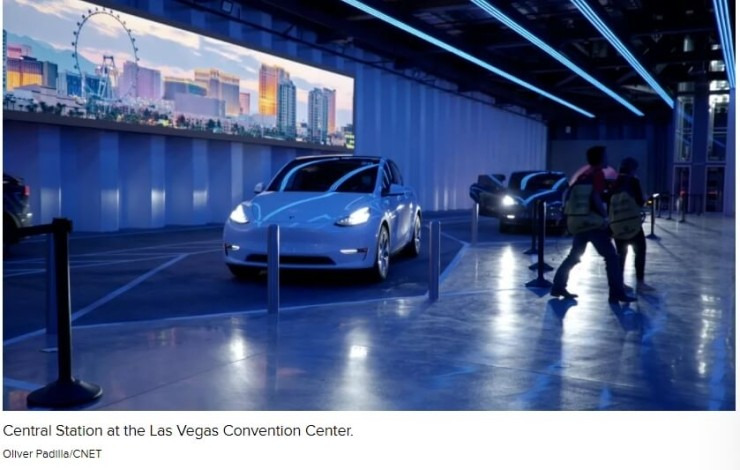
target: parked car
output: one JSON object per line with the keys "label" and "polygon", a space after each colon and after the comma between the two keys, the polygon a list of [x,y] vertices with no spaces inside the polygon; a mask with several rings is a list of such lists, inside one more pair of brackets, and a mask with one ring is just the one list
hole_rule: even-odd
{"label": "parked car", "polygon": [[500,193],[506,190],[504,183],[506,176],[502,174],[482,174],[478,176],[477,182],[472,184],[469,189],[469,195],[475,202],[479,204],[479,214],[481,215],[494,217],[498,215]]}
{"label": "parked car", "polygon": [[13,244],[18,242],[20,238],[17,230],[22,227],[30,226],[32,222],[32,215],[29,202],[30,192],[30,187],[24,183],[22,179],[3,173],[3,244],[8,245]]}
{"label": "parked car", "polygon": [[509,180],[509,188],[500,194],[498,215],[499,219],[499,228],[501,232],[506,232],[516,227],[531,228],[536,200],[542,200],[546,202],[546,223],[549,228],[564,229],[563,204],[563,197],[568,185],[568,178],[563,172],[545,171],[522,171],[512,173]]}
{"label": "parked car", "polygon": [[391,159],[346,155],[298,157],[280,170],[265,189],[261,183],[255,187],[256,197],[237,205],[226,222],[223,231],[224,261],[236,277],[249,277],[267,266],[267,233],[269,225],[276,224],[280,229],[280,267],[285,268],[342,269],[366,269],[376,280],[384,280],[388,275],[391,255],[406,250],[412,257],[420,253],[422,212],[414,190],[405,185],[397,165]]}

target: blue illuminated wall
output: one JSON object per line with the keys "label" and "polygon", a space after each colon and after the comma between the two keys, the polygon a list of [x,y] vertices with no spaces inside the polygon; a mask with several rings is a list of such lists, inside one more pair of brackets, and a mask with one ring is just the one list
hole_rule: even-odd
{"label": "blue illuminated wall", "polygon": [[[409,75],[376,67],[383,59],[353,46],[337,46],[337,53],[312,47],[313,33],[273,19],[269,14],[244,9],[234,13],[269,30],[290,31],[299,41],[284,38],[213,13],[199,11],[172,0],[120,0],[98,3],[189,27],[204,33],[355,77],[355,110],[356,154],[384,155],[396,159],[408,183],[416,188],[425,210],[467,209],[472,205],[467,189],[480,173],[508,173],[515,170],[545,168],[547,151],[547,127],[539,121],[495,107],[488,97],[457,93],[454,86],[437,80],[429,86]],[[314,152],[304,149],[195,138],[178,137],[13,121],[4,121],[4,170],[23,177],[32,187],[32,205],[37,224],[62,216],[73,218],[76,230],[99,231],[223,222],[236,202],[251,196],[255,183],[267,180],[283,164],[296,156]],[[219,8],[221,2],[209,2]]]}

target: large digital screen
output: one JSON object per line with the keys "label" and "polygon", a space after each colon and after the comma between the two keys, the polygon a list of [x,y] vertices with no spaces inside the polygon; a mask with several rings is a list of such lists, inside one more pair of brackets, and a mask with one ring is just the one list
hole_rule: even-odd
{"label": "large digital screen", "polygon": [[353,78],[93,4],[75,0],[4,0],[3,33],[3,106],[5,110],[174,129],[349,148],[354,148],[353,113]]}

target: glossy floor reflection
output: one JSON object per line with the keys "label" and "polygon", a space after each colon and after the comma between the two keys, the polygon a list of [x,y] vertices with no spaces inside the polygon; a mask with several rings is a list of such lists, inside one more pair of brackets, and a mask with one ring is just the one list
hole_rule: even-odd
{"label": "glossy floor reflection", "polygon": [[[568,289],[579,294],[577,301],[554,300],[543,290],[525,288],[525,283],[536,276],[527,268],[534,260],[523,254],[529,239],[466,246],[444,277],[438,302],[419,297],[286,309],[278,316],[231,313],[209,317],[74,328],[74,375],[104,387],[104,396],[86,409],[123,410],[734,410],[736,406],[735,359],[735,219],[706,216],[691,218],[686,224],[660,219],[655,232],[661,239],[648,242],[647,282],[656,290],[639,294],[637,302],[616,307],[608,304],[603,261],[590,249],[572,273]],[[4,344],[4,409],[26,409],[26,394],[56,378],[56,354],[42,351],[48,344],[44,335]],[[569,238],[548,240],[545,261],[555,267],[569,250]],[[634,271],[629,258],[625,281],[634,286]]]}

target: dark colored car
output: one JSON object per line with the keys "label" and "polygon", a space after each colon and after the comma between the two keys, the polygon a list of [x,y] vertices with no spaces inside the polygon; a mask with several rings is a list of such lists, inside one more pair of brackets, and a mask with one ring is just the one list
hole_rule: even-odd
{"label": "dark colored car", "polygon": [[494,217],[498,215],[499,202],[501,193],[507,189],[504,183],[506,176],[502,174],[480,174],[477,181],[471,185],[469,191],[470,196],[475,202],[479,204],[479,214]]}
{"label": "dark colored car", "polygon": [[31,225],[32,216],[29,203],[30,190],[29,186],[24,184],[22,180],[4,173],[3,180],[3,244],[8,245],[18,242],[19,238],[18,229],[24,227]]}
{"label": "dark colored car", "polygon": [[500,232],[506,232],[516,227],[529,229],[532,225],[532,218],[536,201],[541,200],[546,201],[546,223],[549,228],[562,229],[564,225],[563,210],[563,196],[568,186],[568,179],[563,172],[545,171],[523,171],[511,173],[508,188],[499,194],[498,201],[499,205],[498,210]]}

